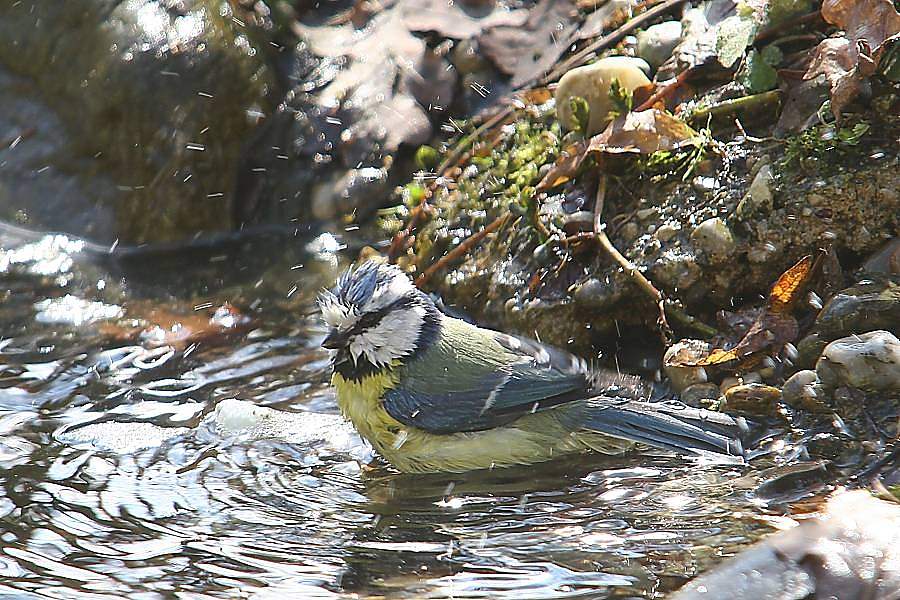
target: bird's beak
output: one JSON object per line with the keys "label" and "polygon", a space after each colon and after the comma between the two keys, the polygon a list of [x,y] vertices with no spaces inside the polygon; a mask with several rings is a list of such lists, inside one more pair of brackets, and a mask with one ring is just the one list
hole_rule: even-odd
{"label": "bird's beak", "polygon": [[321,344],[325,348],[335,350],[345,347],[348,339],[347,335],[345,333],[341,333],[338,329],[331,329],[327,336],[324,339]]}

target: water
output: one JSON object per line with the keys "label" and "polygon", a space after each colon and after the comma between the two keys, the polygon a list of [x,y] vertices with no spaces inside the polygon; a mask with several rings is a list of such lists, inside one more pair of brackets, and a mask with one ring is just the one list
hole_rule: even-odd
{"label": "water", "polygon": [[[71,239],[8,230],[0,238],[0,598],[330,598],[353,597],[440,598],[601,598],[658,597],[773,529],[766,515],[782,511],[753,495],[759,478],[738,467],[696,465],[657,451],[617,457],[585,456],[534,467],[448,476],[405,476],[372,461],[366,447],[334,421],[335,408],[327,353],[317,346],[324,333],[315,313],[314,294],[332,281],[344,263],[340,244],[332,237],[283,237],[256,251],[236,241],[185,252],[133,253],[118,259]],[[284,441],[221,434],[214,424],[216,404],[234,398],[301,414],[297,439]],[[281,257],[270,264],[260,260],[264,255]]]}

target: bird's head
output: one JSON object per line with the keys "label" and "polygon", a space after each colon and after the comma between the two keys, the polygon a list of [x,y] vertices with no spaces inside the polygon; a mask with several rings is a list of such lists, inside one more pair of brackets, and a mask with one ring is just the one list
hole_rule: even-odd
{"label": "bird's head", "polygon": [[331,330],[323,342],[324,347],[338,351],[336,363],[351,360],[354,367],[368,366],[381,369],[396,360],[413,356],[416,352],[428,346],[436,337],[439,330],[440,314],[429,297],[417,289],[406,275],[397,266],[368,261],[345,272],[332,290],[323,291],[319,298],[319,306],[324,320]]}

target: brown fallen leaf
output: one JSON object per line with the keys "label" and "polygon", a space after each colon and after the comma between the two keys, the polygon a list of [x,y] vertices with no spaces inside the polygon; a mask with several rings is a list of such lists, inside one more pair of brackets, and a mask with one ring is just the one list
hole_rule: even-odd
{"label": "brown fallen leaf", "polygon": [[587,145],[585,141],[580,141],[570,145],[564,149],[556,160],[551,168],[535,188],[535,192],[542,192],[563,184],[574,178],[582,162]]}
{"label": "brown fallen leaf", "polygon": [[545,191],[562,184],[572,179],[586,158],[591,155],[599,162],[603,154],[621,154],[625,153],[650,154],[659,151],[673,151],[695,144],[700,135],[684,122],[667,112],[656,108],[640,112],[630,112],[611,121],[605,130],[590,139],[587,143],[579,142],[566,148],[549,171],[536,187],[537,192]]}
{"label": "brown fallen leaf", "polygon": [[900,15],[890,0],[824,0],[821,11],[822,17],[829,23],[844,30],[843,37],[824,39],[816,49],[804,79],[809,80],[823,75],[830,87],[831,107],[836,120],[840,122],[842,110],[858,96],[876,69],[886,43],[900,35]]}
{"label": "brown fallen leaf", "polygon": [[651,154],[658,151],[674,151],[696,143],[700,135],[682,120],[662,110],[654,108],[639,112],[630,112],[613,120],[603,132],[590,139],[586,153],[628,153]]}
{"label": "brown fallen leaf", "polygon": [[806,256],[782,274],[773,286],[769,295],[766,310],[760,315],[736,346],[730,349],[713,349],[705,356],[694,357],[677,356],[678,363],[670,362],[669,366],[690,367],[711,366],[752,359],[753,355],[770,350],[778,351],[788,342],[794,341],[799,333],[799,326],[796,319],[790,313],[800,300],[812,276],[814,262],[811,256]]}
{"label": "brown fallen leaf", "polygon": [[541,0],[530,12],[527,22],[522,26],[499,26],[490,28],[478,36],[478,44],[483,54],[502,72],[511,76],[510,83],[514,88],[518,88],[541,77],[555,66],[560,56],[567,51],[573,41],[580,21],[577,10],[570,0]]}
{"label": "brown fallen leaf", "polygon": [[821,11],[822,16],[827,22],[844,30],[845,37],[853,41],[865,41],[874,52],[878,51],[886,40],[896,35],[900,30],[900,15],[890,0],[824,0]]}
{"label": "brown fallen leaf", "polygon": [[436,102],[447,107],[452,101],[450,94],[455,84],[455,73],[444,59],[427,48],[425,41],[411,34],[397,7],[378,12],[363,29],[358,29],[350,22],[333,27],[298,24],[295,30],[304,37],[312,52],[326,59],[321,68],[323,75],[332,76],[330,82],[314,94],[315,102],[324,107],[340,107],[352,115],[351,122],[343,124],[342,140],[373,139],[381,141],[385,151],[394,152],[400,144],[425,143],[432,130],[425,107]]}
{"label": "brown fallen leaf", "polygon": [[192,344],[201,343],[220,343],[232,335],[245,332],[252,326],[252,320],[227,302],[211,313],[207,311],[174,312],[144,303],[133,303],[129,308],[126,317],[116,322],[109,322],[101,324],[98,329],[103,336],[119,341],[138,342],[150,349],[168,345],[178,351],[182,351]]}
{"label": "brown fallen leaf", "polygon": [[502,26],[519,27],[525,24],[529,17],[529,11],[524,9],[511,9],[502,2],[474,2],[439,0],[403,0],[402,5],[403,19],[409,30],[419,32],[435,32],[450,39],[467,39],[477,36],[488,28]]}
{"label": "brown fallen leaf", "polygon": [[804,257],[782,274],[773,286],[768,298],[768,311],[785,314],[790,312],[802,298],[802,294],[809,282],[813,271],[813,257],[808,255]]}

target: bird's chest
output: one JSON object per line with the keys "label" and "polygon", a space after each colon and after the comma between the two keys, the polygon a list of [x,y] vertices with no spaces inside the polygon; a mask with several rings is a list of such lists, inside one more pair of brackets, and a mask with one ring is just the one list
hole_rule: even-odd
{"label": "bird's chest", "polygon": [[382,454],[389,453],[397,444],[399,439],[405,436],[405,426],[394,419],[386,412],[381,402],[382,394],[394,384],[390,374],[378,373],[356,380],[349,380],[337,373],[333,375],[332,382],[336,392],[337,402],[343,416],[350,420],[359,433],[371,443]]}

